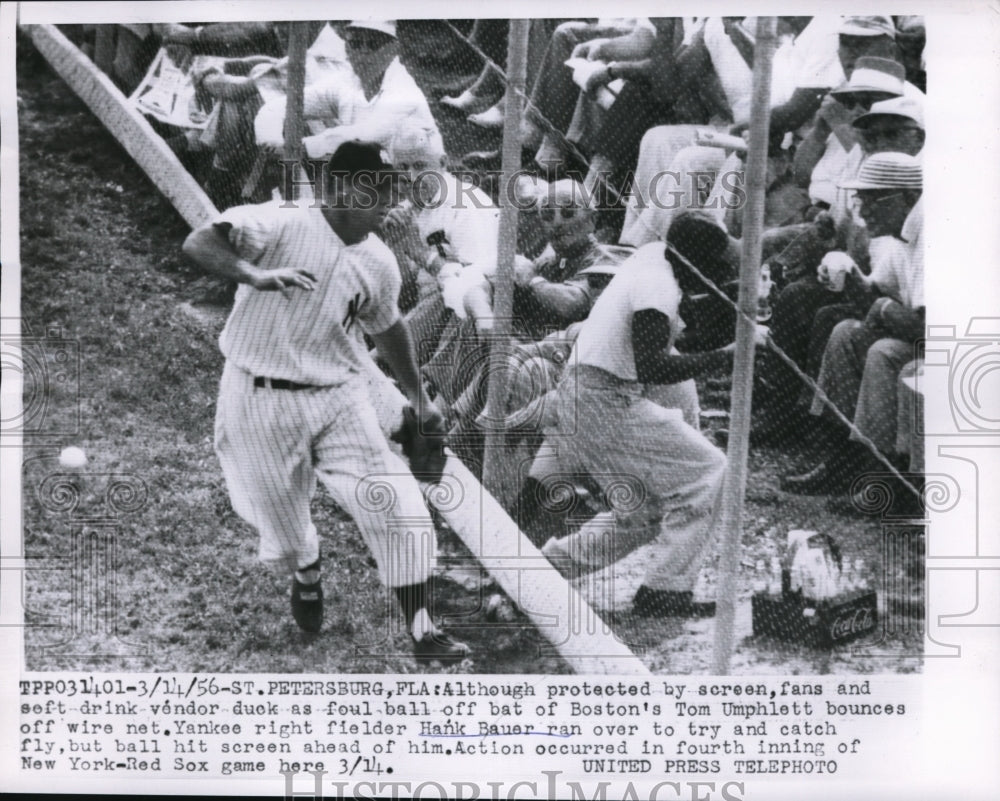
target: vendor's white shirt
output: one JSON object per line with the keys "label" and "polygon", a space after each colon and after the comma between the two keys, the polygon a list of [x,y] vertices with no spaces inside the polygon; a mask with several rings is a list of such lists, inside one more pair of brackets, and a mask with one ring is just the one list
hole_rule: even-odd
{"label": "vendor's white shirt", "polygon": [[581,329],[568,363],[598,367],[625,380],[637,381],[632,339],[633,314],[644,309],[656,309],[668,317],[671,325],[671,339],[668,350],[684,326],[679,316],[681,293],[669,262],[665,259],[663,242],[652,242],[641,247],[619,267],[619,271],[596,301]]}

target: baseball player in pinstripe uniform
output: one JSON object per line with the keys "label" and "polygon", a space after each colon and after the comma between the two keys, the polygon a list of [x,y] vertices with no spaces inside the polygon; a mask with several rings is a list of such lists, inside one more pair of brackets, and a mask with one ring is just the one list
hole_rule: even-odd
{"label": "baseball player in pinstripe uniform", "polygon": [[[234,305],[219,341],[226,359],[217,404],[215,446],[235,510],[259,531],[261,560],[292,572],[292,613],[300,629],[319,632],[323,615],[319,539],[308,509],[318,476],[336,502],[352,515],[377,562],[383,582],[396,591],[419,658],[453,662],[466,656],[469,649],[435,627],[428,612],[428,583],[436,553],[435,531],[416,479],[389,446],[370,400],[365,352],[357,329],[369,334],[399,382],[423,427],[441,427],[441,414],[424,393],[409,334],[397,307],[401,273],[390,250],[371,233],[379,228],[394,199],[396,175],[373,143],[347,142],[340,147],[323,169],[326,204],[273,202],[231,208],[187,237],[183,250],[206,270],[240,282]],[[381,508],[371,499],[391,486],[391,509]]]}

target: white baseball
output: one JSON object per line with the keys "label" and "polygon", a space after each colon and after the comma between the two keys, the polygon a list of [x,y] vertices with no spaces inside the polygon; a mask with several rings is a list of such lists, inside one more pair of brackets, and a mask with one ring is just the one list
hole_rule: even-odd
{"label": "white baseball", "polygon": [[86,465],[88,460],[86,454],[81,448],[74,446],[70,446],[63,449],[59,456],[59,462],[62,467],[74,469],[82,468]]}

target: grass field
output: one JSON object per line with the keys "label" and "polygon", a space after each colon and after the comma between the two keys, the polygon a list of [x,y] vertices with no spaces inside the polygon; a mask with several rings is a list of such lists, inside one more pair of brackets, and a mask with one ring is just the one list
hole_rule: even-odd
{"label": "grass field", "polygon": [[[327,623],[320,636],[301,635],[290,618],[286,580],[275,578],[256,562],[256,534],[232,512],[212,446],[214,403],[223,362],[216,341],[224,309],[204,301],[220,294],[218,286],[194,270],[179,251],[188,229],[119,146],[69,90],[19,38],[22,312],[24,335],[45,340],[35,348],[53,376],[57,352],[79,353],[79,370],[44,388],[45,405],[27,421],[24,460],[24,537],[28,568],[26,651],[31,669],[343,673],[417,671],[396,617],[353,523],[321,492],[313,504],[326,564]],[[878,521],[830,513],[824,499],[789,496],[777,490],[777,475],[805,458],[802,450],[752,452],[743,539],[744,563],[753,566],[769,529],[814,528],[834,534],[849,558],[865,557],[873,586],[882,586],[881,535]],[[644,563],[642,550],[588,586],[595,605],[621,638],[656,672],[706,672],[711,668],[712,621],[634,619],[626,613]],[[875,649],[885,656],[852,654],[850,649],[822,652],[750,636],[748,570],[741,578],[740,635],[732,666],[735,673],[832,673],[918,670],[922,638],[918,618],[909,619]],[[484,673],[567,672],[559,657],[539,655],[545,640],[521,617],[506,626],[473,626],[462,629],[475,657],[457,670]],[[488,579],[466,569],[469,555],[453,533],[441,532],[441,572],[436,585],[436,614],[462,616],[476,611],[482,594],[495,592]],[[440,116],[449,147],[460,151],[494,145],[458,119]],[[82,447],[91,459],[85,470],[59,478],[58,450],[70,444]],[[447,85],[434,76],[417,74],[418,81],[436,99]],[[80,616],[80,585],[99,615]],[[703,571],[707,584],[714,582],[714,562]]]}

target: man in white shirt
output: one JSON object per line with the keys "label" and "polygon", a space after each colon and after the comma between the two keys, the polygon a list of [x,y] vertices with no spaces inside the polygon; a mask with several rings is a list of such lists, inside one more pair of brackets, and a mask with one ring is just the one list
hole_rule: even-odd
{"label": "man in white shirt", "polygon": [[[331,205],[269,203],[232,208],[188,236],[183,251],[206,269],[241,284],[219,343],[226,360],[217,405],[215,445],[235,511],[260,532],[260,559],[292,573],[292,615],[304,632],[319,632],[323,616],[319,539],[309,512],[318,477],[341,508],[350,513],[377,562],[383,582],[394,590],[402,607],[418,658],[455,661],[465,657],[469,649],[437,630],[429,615],[429,582],[436,554],[435,531],[416,480],[390,449],[373,408],[367,382],[368,356],[358,339],[359,328],[371,336],[405,392],[423,426],[440,430],[442,417],[421,386],[408,331],[398,312],[399,271],[389,250],[370,233],[378,228],[395,197],[395,175],[381,159],[377,145],[348,142],[337,150],[323,174]],[[392,475],[395,502],[391,509],[367,501],[369,481]]]}
{"label": "man in white shirt", "polygon": [[[655,543],[648,570],[634,601],[634,612],[645,615],[711,615],[715,604],[696,602],[692,596],[706,549],[710,546],[725,464],[724,455],[685,419],[681,409],[652,402],[647,391],[685,382],[708,370],[731,365],[734,344],[709,352],[680,354],[671,348],[685,325],[678,314],[683,293],[703,290],[701,281],[685,264],[687,258],[718,284],[730,278],[728,263],[719,258],[730,244],[725,232],[697,211],[678,216],[671,229],[668,249],[661,243],[646,244],[622,265],[585,320],[558,390],[558,426],[546,439],[557,448],[560,468],[586,485],[596,483],[612,507],[612,515],[599,515],[568,537],[550,539],[541,549],[563,573],[575,575],[603,568],[644,544]],[[616,493],[624,482],[631,501],[614,509]]]}
{"label": "man in white shirt", "polygon": [[[319,77],[304,89],[303,116],[312,134],[303,138],[303,145],[308,158],[321,159],[330,155],[342,142],[354,140],[375,142],[387,148],[395,135],[403,128],[438,130],[425,97],[398,57],[399,46],[394,21],[355,20],[345,27],[343,35],[349,69],[335,70]],[[284,141],[283,130],[272,123],[276,119],[283,120],[284,115],[269,114],[272,125],[265,131],[258,125],[258,144],[280,147]]]}
{"label": "man in white shirt", "polygon": [[397,132],[390,145],[390,157],[395,167],[403,173],[406,199],[387,216],[383,232],[396,251],[420,270],[415,279],[419,287],[419,302],[406,317],[415,338],[419,363],[424,364],[436,350],[449,310],[460,319],[470,316],[479,324],[493,316],[487,301],[467,309],[465,297],[469,289],[481,283],[496,270],[500,211],[482,190],[445,169],[446,156],[441,138],[436,129],[406,129]]}

